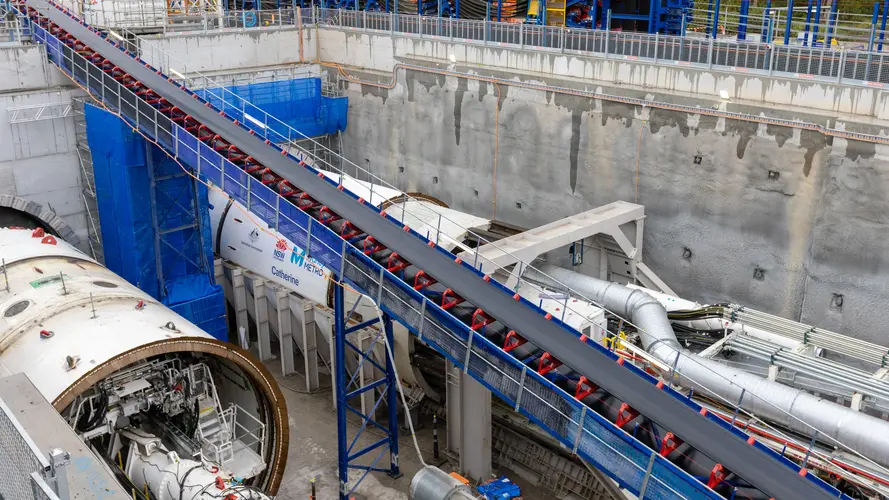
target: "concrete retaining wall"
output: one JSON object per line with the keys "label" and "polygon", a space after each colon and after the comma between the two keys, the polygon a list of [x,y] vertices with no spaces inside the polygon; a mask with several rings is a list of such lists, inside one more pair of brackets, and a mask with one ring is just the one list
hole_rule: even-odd
{"label": "concrete retaining wall", "polygon": [[790,106],[837,113],[870,116],[889,120],[889,93],[880,85],[873,87],[841,85],[804,78],[790,79],[783,77],[704,70],[689,66],[649,64],[620,57],[611,59],[579,53],[562,53],[545,49],[519,50],[496,44],[457,43],[442,39],[422,39],[384,34],[368,34],[347,30],[323,28],[319,30],[320,60],[390,72],[399,60],[405,58],[434,60],[474,67],[495,68],[504,72],[514,71],[552,77],[563,77],[671,92],[681,95],[719,97],[721,91],[726,91],[732,99],[773,105]]}
{"label": "concrete retaining wall", "polygon": [[48,88],[65,84],[69,81],[56,69],[52,67],[46,59],[46,53],[43,47],[35,45],[15,46],[0,47],[0,76],[0,93]]}
{"label": "concrete retaining wall", "polygon": [[[242,70],[248,68],[266,67],[300,63],[299,30],[294,28],[281,29],[277,28],[267,29],[259,28],[247,30],[187,33],[160,35],[146,37],[160,50],[174,59],[169,64],[175,68],[177,60],[187,64],[189,71],[207,73]],[[305,41],[303,51],[305,60],[312,60],[317,56],[314,41],[314,33],[307,29],[303,31]],[[165,61],[158,61],[158,57],[149,50],[145,54],[145,60],[154,65],[165,66]],[[180,73],[183,68],[176,68]]]}
{"label": "concrete retaining wall", "polygon": [[[636,106],[427,73],[400,71],[394,89],[344,82],[350,102],[350,122],[344,141],[347,156],[404,189],[435,195],[457,209],[531,228],[615,200],[638,201],[646,206],[645,260],[678,294],[705,302],[731,301],[886,344],[881,318],[873,313],[889,300],[889,242],[879,234],[889,234],[889,147],[831,138],[816,132]],[[428,57],[393,57],[386,47],[355,45],[356,35],[331,48],[322,38],[321,53],[355,62],[370,56],[369,66],[376,69],[400,61],[535,83],[711,107],[719,100],[659,94],[527,74],[456,64],[433,64]],[[881,134],[879,126],[760,106],[730,104],[729,110],[807,121]],[[359,77],[388,80],[388,76],[365,73]]]}
{"label": "concrete retaining wall", "polygon": [[[401,71],[393,88],[342,82],[350,103],[349,126],[343,142],[349,158],[406,190],[424,192],[439,197],[457,209],[530,227],[619,199],[646,204],[645,261],[683,296],[708,302],[733,301],[886,344],[878,308],[889,300],[889,219],[889,147],[836,139],[811,131],[624,104],[427,73]],[[707,108],[717,105],[731,111],[809,122],[882,135],[885,97],[882,90],[815,82],[703,73],[692,68],[671,68],[550,53],[529,54],[500,47],[483,47],[322,29],[305,31],[307,56],[369,70],[356,77],[388,82],[398,62],[558,87],[567,87]],[[293,34],[239,33],[207,37],[169,36],[165,42],[175,52],[210,71],[238,70],[272,63],[258,52],[298,54],[298,46],[284,43]],[[719,103],[718,93],[727,89],[735,102]],[[859,119],[837,119],[837,112],[859,114]],[[273,37],[270,49],[262,37]]]}
{"label": "concrete retaining wall", "polygon": [[61,88],[55,91],[49,90],[0,94],[0,144],[5,145],[0,150],[0,195],[11,195],[30,202],[35,202],[62,218],[73,231],[77,238],[70,240],[83,250],[88,251],[88,217],[82,196],[81,171],[76,149],[76,139],[72,117],[13,124],[8,122],[12,112],[8,108],[12,107],[61,102],[70,103],[72,90]]}

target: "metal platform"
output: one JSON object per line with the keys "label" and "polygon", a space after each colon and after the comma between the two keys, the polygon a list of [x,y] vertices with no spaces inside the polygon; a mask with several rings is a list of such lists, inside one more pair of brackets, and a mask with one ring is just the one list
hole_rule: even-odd
{"label": "metal platform", "polygon": [[[84,443],[24,374],[18,374],[0,379],[0,400],[11,413],[36,448],[36,452],[22,445],[25,441],[12,435],[13,424],[4,411],[0,411],[0,442],[3,446],[3,451],[0,455],[0,469],[3,475],[0,486],[0,496],[13,500],[23,500],[28,497],[43,500],[91,499],[104,500],[127,500],[131,498],[105,464]],[[13,466],[21,471],[42,459],[44,463],[40,467],[50,469],[49,453],[51,449],[63,450],[69,456],[63,469],[58,469],[66,484],[67,495],[61,492],[57,498],[43,494],[27,497],[25,491],[30,493],[31,488],[16,490],[16,483],[26,484],[32,478],[14,472],[3,466],[8,458],[18,461]],[[38,472],[36,476],[43,478],[42,474]]]}

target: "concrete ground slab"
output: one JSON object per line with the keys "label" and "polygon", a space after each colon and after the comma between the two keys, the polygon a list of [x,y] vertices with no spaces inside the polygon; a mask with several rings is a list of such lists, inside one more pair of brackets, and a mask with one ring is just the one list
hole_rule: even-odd
{"label": "concrete ground slab", "polygon": [[[277,499],[308,499],[311,493],[311,479],[315,478],[316,500],[336,500],[338,493],[336,414],[332,406],[330,380],[326,375],[322,375],[321,389],[310,394],[304,390],[305,384],[302,375],[281,376],[275,361],[269,361],[268,366],[281,387],[287,403],[291,436],[287,466]],[[406,500],[411,479],[422,467],[409,434],[405,432],[399,434],[400,448],[399,460],[403,476],[395,480],[382,473],[370,473],[355,491],[366,500]],[[501,468],[494,471],[496,476],[503,474],[516,482],[522,488],[524,500],[550,500],[554,498],[552,493],[525,480],[515,471]],[[425,461],[431,464],[433,453],[432,424],[424,420],[422,428],[417,431],[417,439]],[[360,424],[356,418],[350,420],[350,437],[354,437]],[[452,462],[447,460],[439,466],[448,473],[455,470]],[[366,435],[361,444],[371,444],[378,436]],[[350,481],[355,481],[361,476],[358,470],[350,474]],[[441,447],[444,451],[444,426],[440,426]],[[386,456],[379,463],[385,463]]]}

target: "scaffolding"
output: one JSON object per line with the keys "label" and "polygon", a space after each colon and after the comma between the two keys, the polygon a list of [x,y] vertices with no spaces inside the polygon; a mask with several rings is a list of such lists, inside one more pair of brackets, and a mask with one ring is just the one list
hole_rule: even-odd
{"label": "scaffolding", "polygon": [[92,257],[100,263],[104,263],[104,256],[99,221],[98,208],[92,157],[87,138],[86,123],[84,112],[84,106],[88,103],[92,104],[96,102],[88,97],[74,97],[72,101],[72,106],[76,143],[76,151],[80,168],[81,188],[81,195],[87,214],[88,244]]}

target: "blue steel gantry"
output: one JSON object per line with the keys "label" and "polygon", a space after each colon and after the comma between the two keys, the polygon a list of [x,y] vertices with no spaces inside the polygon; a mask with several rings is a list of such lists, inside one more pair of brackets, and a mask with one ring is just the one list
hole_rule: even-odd
{"label": "blue steel gantry", "polygon": [[[393,477],[401,476],[398,459],[397,385],[391,348],[393,344],[392,319],[388,314],[347,327],[354,310],[346,311],[343,286],[345,282],[340,275],[335,280],[341,284],[334,286],[334,296],[335,385],[337,408],[338,448],[338,468],[341,499],[347,498],[368,473],[373,471],[384,472]],[[376,324],[378,328],[369,344],[349,338],[352,334],[363,331]],[[382,344],[386,346],[383,365],[373,359],[373,350],[383,338]],[[370,408],[358,408],[350,402],[366,394],[372,394]],[[354,437],[350,439],[348,420],[350,415],[357,416],[361,422]],[[351,374],[347,368],[346,355],[347,350],[357,355],[357,366]],[[376,441],[366,445],[360,444],[369,426],[376,430]],[[363,381],[364,363],[374,366],[370,373],[379,373],[379,379]],[[387,419],[385,426],[378,422],[375,415],[381,404],[385,404]],[[359,479],[350,483],[349,474],[353,470],[362,471]],[[388,467],[379,467],[378,462],[388,453],[389,457]],[[368,461],[365,456],[375,457]]]}

